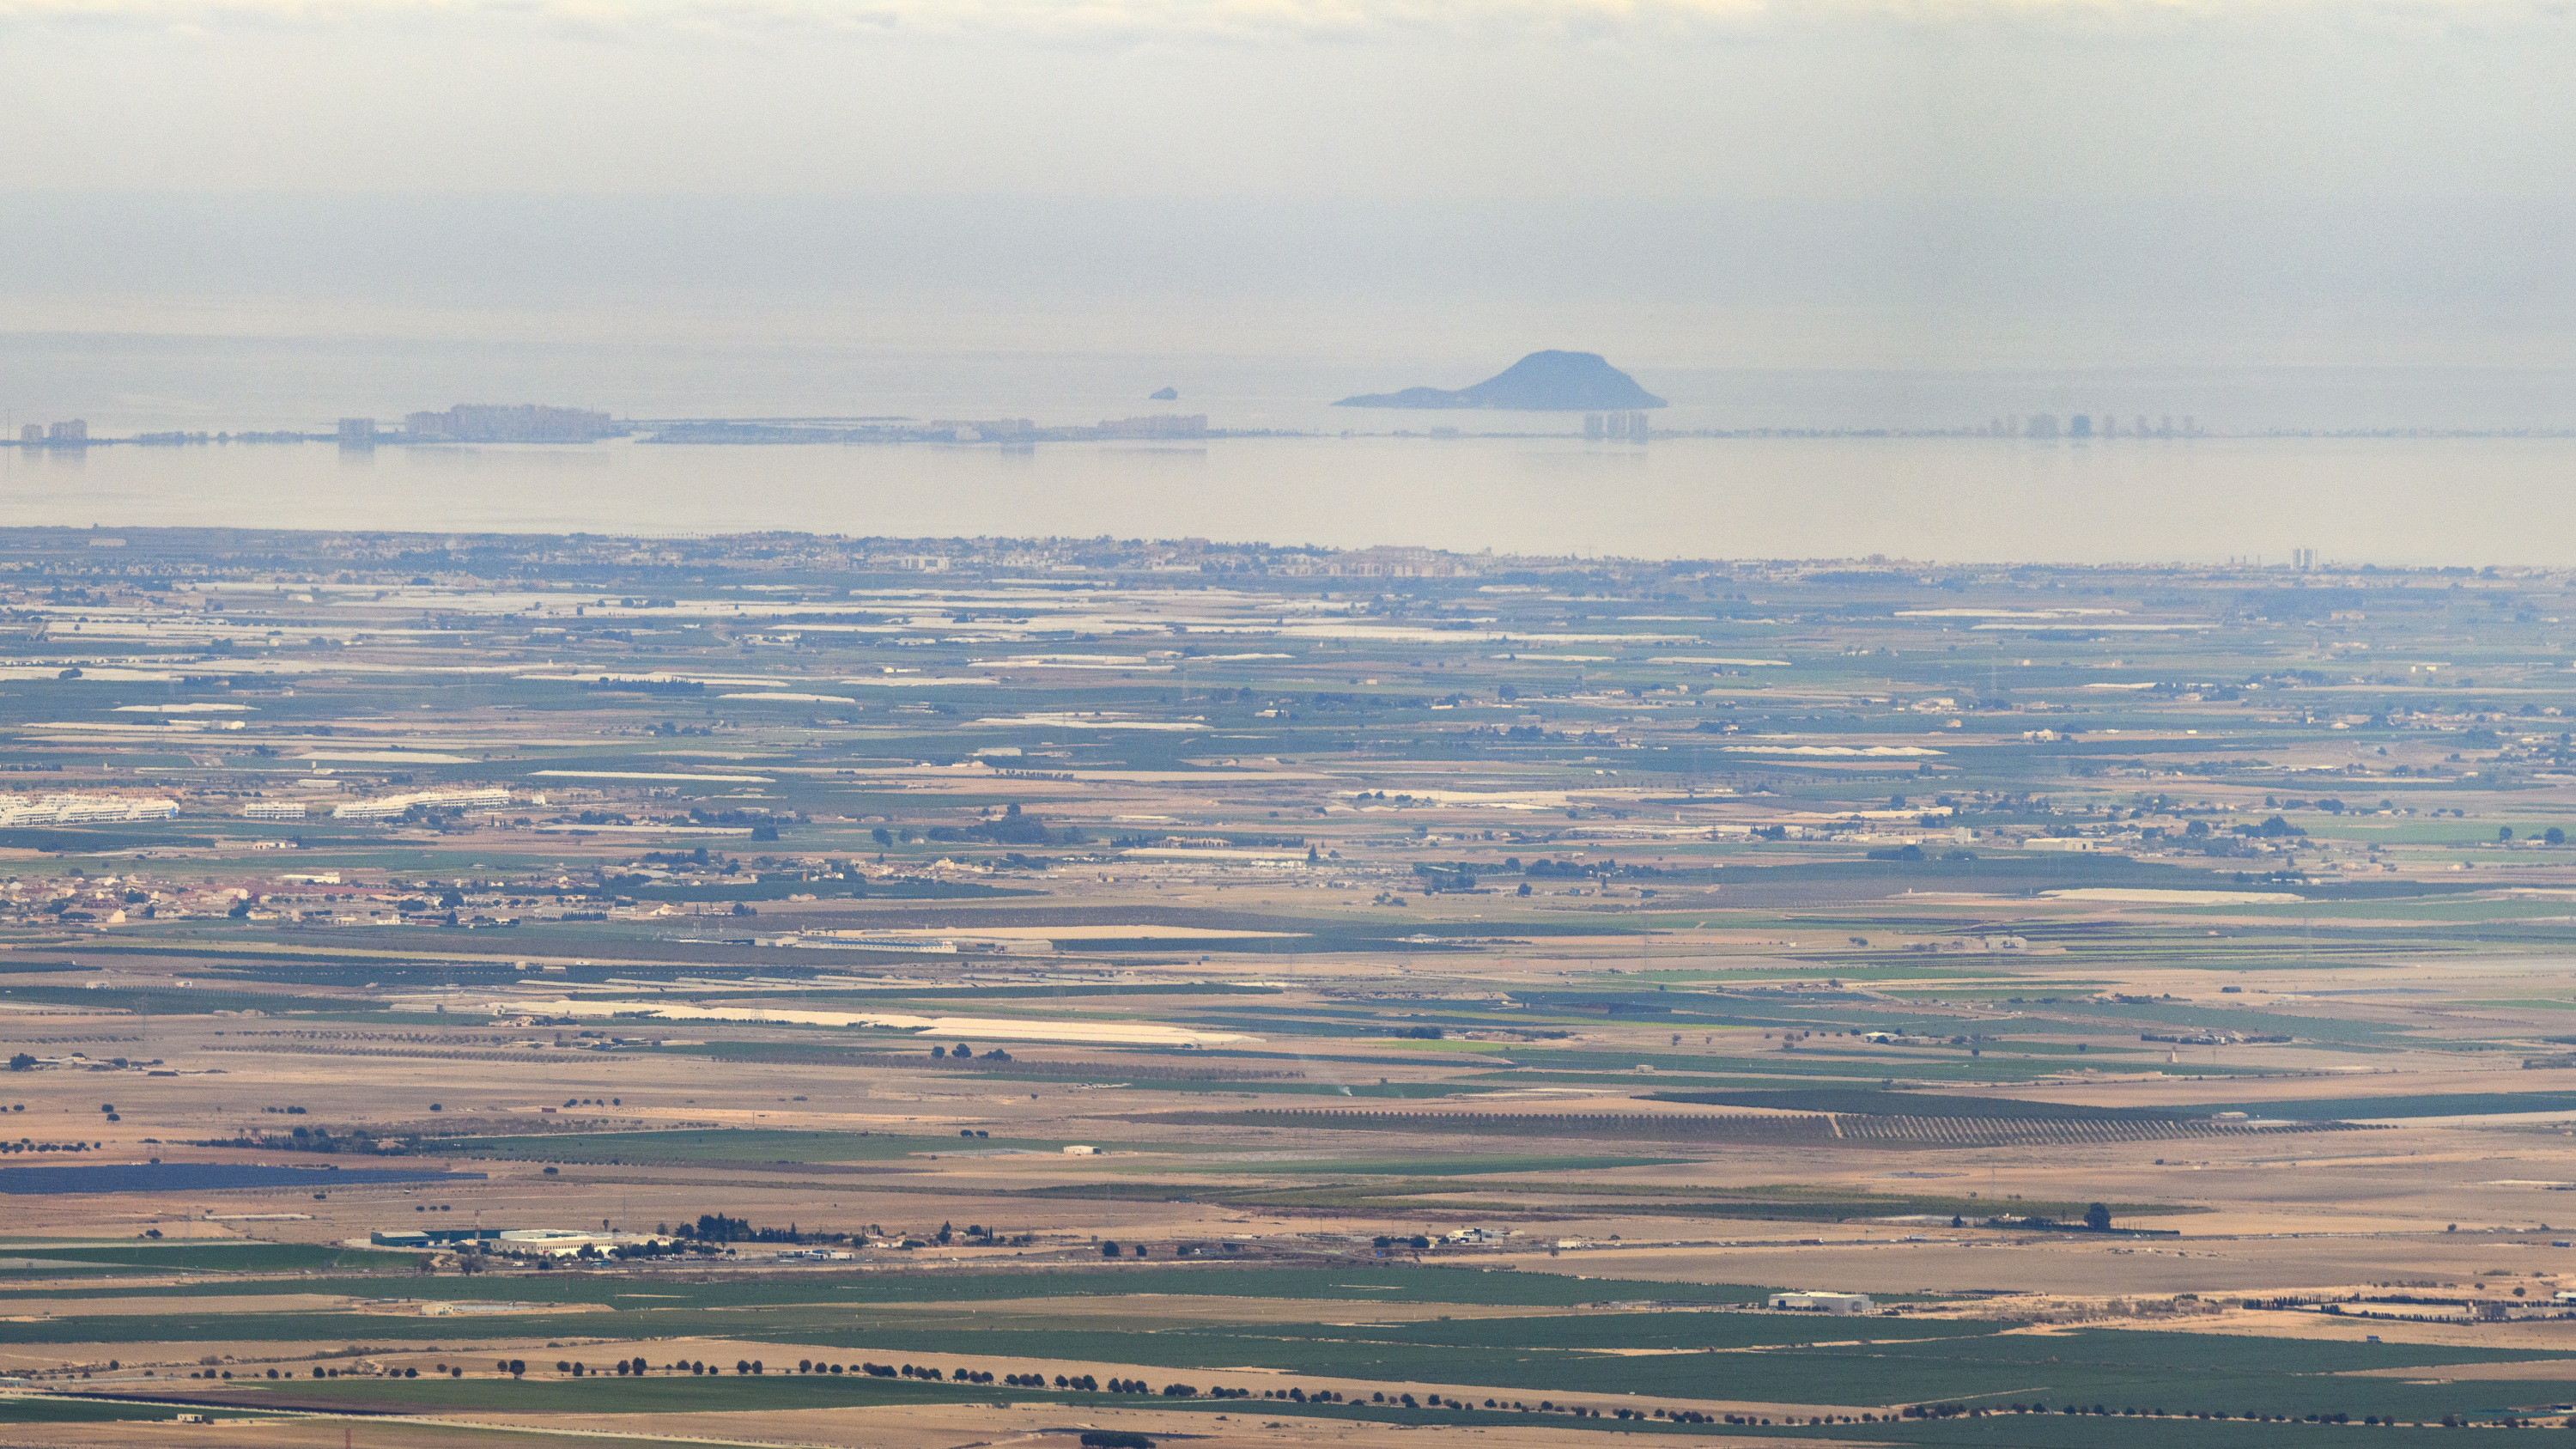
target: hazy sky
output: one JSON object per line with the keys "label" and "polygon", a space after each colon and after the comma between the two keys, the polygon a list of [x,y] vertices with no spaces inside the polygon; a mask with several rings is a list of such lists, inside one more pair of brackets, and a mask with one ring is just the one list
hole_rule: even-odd
{"label": "hazy sky", "polygon": [[2576,234],[2576,7],[2477,0],[2325,3],[1739,3],[1735,0],[706,0],[0,0],[0,294],[14,329],[531,336],[805,334],[911,343],[1512,356],[1532,345],[1586,345],[1662,366],[1961,366],[2352,361],[2522,366],[2576,363],[2576,285],[2563,261]]}

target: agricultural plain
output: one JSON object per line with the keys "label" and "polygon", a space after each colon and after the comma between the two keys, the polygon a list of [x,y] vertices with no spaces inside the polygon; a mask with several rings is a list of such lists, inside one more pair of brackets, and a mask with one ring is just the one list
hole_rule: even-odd
{"label": "agricultural plain", "polygon": [[9,1218],[0,1248],[0,1438],[30,1444],[685,1442],[946,1446],[1141,1433],[1285,1447],[1413,1432],[1553,1447],[1618,1433],[1764,1442],[2269,1446],[2359,1425],[2395,1438],[2576,1415],[2576,1034],[2569,580],[2547,573],[1658,564],[1127,543],[452,537],[16,530],[0,537],[0,1042]]}

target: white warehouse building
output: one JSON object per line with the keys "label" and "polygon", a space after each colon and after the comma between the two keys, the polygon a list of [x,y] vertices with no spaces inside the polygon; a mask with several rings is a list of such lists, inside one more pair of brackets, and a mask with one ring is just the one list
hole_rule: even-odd
{"label": "white warehouse building", "polygon": [[1773,1309],[1818,1312],[1834,1315],[1862,1314],[1873,1311],[1875,1305],[1866,1294],[1809,1290],[1780,1292],[1770,1296],[1769,1305]]}
{"label": "white warehouse building", "polygon": [[37,799],[24,799],[0,805],[0,826],[12,826],[157,820],[175,818],[179,812],[175,802],[166,798],[76,794],[56,794]]}
{"label": "white warehouse building", "polygon": [[355,820],[396,818],[416,807],[447,809],[505,808],[509,803],[509,793],[505,788],[493,787],[473,790],[428,791],[349,802],[339,805],[333,812],[334,819]]}

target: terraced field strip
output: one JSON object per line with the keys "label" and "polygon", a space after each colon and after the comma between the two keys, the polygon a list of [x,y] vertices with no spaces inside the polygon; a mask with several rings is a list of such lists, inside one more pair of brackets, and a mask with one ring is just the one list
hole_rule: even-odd
{"label": "terraced field strip", "polygon": [[1251,1126],[1304,1130],[1379,1131],[1474,1136],[1534,1136],[1717,1143],[1961,1147],[2263,1136],[2322,1131],[2365,1130],[2364,1124],[2327,1121],[2246,1122],[1718,1114],[1508,1114],[1250,1109],[1232,1112],[1191,1112],[1130,1116],[1123,1120],[1178,1126]]}
{"label": "terraced field strip", "polygon": [[1987,1119],[1849,1116],[1836,1118],[1837,1136],[1849,1141],[1946,1146],[1993,1146],[2031,1144],[2137,1142],[2187,1138],[2266,1136],[2306,1132],[2371,1130],[2367,1125],[2334,1121],[2280,1123],[2074,1119]]}

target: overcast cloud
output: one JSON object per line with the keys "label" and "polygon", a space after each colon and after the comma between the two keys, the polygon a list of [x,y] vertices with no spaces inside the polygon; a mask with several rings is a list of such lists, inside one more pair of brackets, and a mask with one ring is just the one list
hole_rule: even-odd
{"label": "overcast cloud", "polygon": [[2519,3],[1924,3],[1777,5],[1711,0],[1191,0],[565,3],[0,0],[1,239],[13,261],[0,282],[20,329],[533,332],[657,329],[798,329],[907,342],[1362,348],[1393,326],[1501,352],[1540,332],[1680,365],[2113,364],[2170,360],[2574,362],[2576,295],[2559,262],[2571,237],[2576,9]]}
{"label": "overcast cloud", "polygon": [[21,187],[715,193],[833,190],[1146,195],[1747,197],[1754,196],[2268,194],[2565,194],[2576,12],[2562,6],[2451,0],[2390,4],[1967,3],[1766,5],[1730,0],[859,0],[855,2],[352,0],[347,3],[13,0],[0,6],[12,136],[0,176]]}

